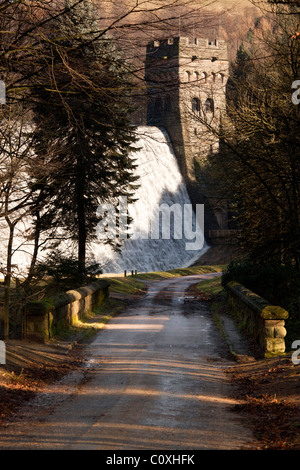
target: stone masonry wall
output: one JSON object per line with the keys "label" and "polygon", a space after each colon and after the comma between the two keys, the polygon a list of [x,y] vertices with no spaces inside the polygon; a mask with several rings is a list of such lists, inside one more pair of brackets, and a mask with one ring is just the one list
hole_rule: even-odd
{"label": "stone masonry wall", "polygon": [[71,290],[51,298],[36,302],[31,302],[26,305],[26,339],[42,342],[47,341],[57,333],[67,328],[82,318],[87,313],[91,312],[95,308],[101,305],[104,300],[109,294],[109,282],[105,280],[101,280],[84,287],[75,290]]}
{"label": "stone masonry wall", "polygon": [[227,291],[228,302],[235,313],[240,326],[247,331],[250,336],[256,341],[265,355],[276,355],[285,352],[285,335],[286,337],[285,321],[289,316],[287,311],[281,307],[270,305],[269,302],[246,288],[237,282],[229,282],[226,287]]}
{"label": "stone masonry wall", "polygon": [[[219,140],[208,128],[218,128],[221,117],[225,112],[226,106],[226,86],[229,75],[229,66],[226,41],[220,40],[210,42],[206,39],[197,39],[191,40],[185,37],[177,37],[149,43],[147,48],[145,68],[145,76],[148,88],[149,102],[147,120],[148,125],[162,126],[167,130],[175,152],[193,204],[206,203],[206,218],[205,225],[207,229],[226,229],[226,222],[219,224],[223,220],[222,211],[227,210],[226,205],[218,196],[210,181],[205,176],[205,167],[210,153],[219,151]],[[216,207],[219,212],[219,217],[212,213]],[[197,166],[197,181],[195,170]]]}

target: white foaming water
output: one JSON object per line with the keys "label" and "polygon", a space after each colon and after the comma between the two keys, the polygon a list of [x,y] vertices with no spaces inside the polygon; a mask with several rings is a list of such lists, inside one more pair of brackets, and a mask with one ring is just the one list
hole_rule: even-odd
{"label": "white foaming water", "polygon": [[[201,231],[201,242],[197,249],[186,250],[186,244],[193,241],[185,238],[185,230],[180,226],[183,236],[177,240],[179,226],[175,225],[175,234],[171,224],[170,239],[152,239],[149,229],[149,224],[157,215],[159,208],[162,204],[181,206],[183,215],[184,205],[191,205],[187,190],[166,131],[157,127],[141,126],[137,129],[139,139],[136,145],[139,150],[134,155],[137,166],[136,173],[141,178],[138,182],[139,186],[135,196],[137,201],[128,206],[128,213],[133,219],[129,232],[135,235],[134,239],[125,239],[121,253],[116,253],[107,245],[103,245],[102,241],[92,243],[91,250],[92,261],[100,264],[104,273],[120,273],[125,270],[143,272],[172,269],[192,265],[208,248],[205,243],[203,232]],[[194,224],[194,229],[198,232],[202,229]],[[139,239],[135,236],[139,232]]]}

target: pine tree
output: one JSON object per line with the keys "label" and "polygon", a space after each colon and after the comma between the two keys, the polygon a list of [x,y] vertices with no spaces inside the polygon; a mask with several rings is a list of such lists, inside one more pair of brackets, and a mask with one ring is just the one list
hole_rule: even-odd
{"label": "pine tree", "polygon": [[[99,204],[109,200],[114,202],[120,195],[126,195],[130,200],[136,179],[133,175],[134,163],[131,154],[135,140],[134,131],[130,121],[131,110],[129,91],[131,87],[130,80],[130,69],[114,46],[113,41],[106,37],[94,37],[95,19],[89,2],[85,2],[85,6],[74,10],[57,22],[49,33],[49,38],[45,45],[50,59],[48,65],[48,77],[52,84],[48,89],[42,88],[34,98],[38,100],[35,110],[36,138],[37,142],[35,150],[44,160],[49,162],[49,174],[36,177],[36,184],[42,184],[49,197],[48,202],[43,208],[45,228],[50,229],[50,225],[63,231],[66,237],[77,242],[79,275],[83,274],[85,268],[87,243],[95,237],[95,228],[99,220],[96,213]],[[44,50],[44,57],[48,56]]]}

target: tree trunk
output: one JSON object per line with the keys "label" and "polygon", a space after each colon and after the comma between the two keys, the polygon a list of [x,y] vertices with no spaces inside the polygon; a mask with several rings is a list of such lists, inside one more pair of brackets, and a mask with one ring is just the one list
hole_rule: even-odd
{"label": "tree trunk", "polygon": [[36,210],[35,215],[36,219],[35,226],[34,244],[34,248],[28,273],[26,280],[23,283],[23,288],[26,288],[30,283],[33,277],[35,265],[36,264],[39,247],[40,231],[41,233],[40,222],[40,212]]}
{"label": "tree trunk", "polygon": [[14,232],[15,225],[11,223],[11,221],[5,216],[9,229],[9,238],[7,250],[7,258],[6,273],[4,287],[4,301],[3,328],[4,340],[9,340],[9,318],[10,296],[11,278],[12,272],[11,274],[12,264],[12,252]]}
{"label": "tree trunk", "polygon": [[77,206],[77,224],[78,246],[78,270],[79,282],[82,283],[85,281],[86,249],[87,233],[86,223],[85,204],[84,195],[85,197],[85,170],[82,156],[80,155],[77,160],[77,186],[76,190]]}

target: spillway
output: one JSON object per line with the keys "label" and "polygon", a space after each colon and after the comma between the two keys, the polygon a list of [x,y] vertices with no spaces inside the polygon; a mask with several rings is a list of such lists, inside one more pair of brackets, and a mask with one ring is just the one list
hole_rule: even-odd
{"label": "spillway", "polygon": [[[139,187],[135,195],[136,202],[128,205],[128,215],[134,219],[130,227],[131,238],[124,240],[121,252],[117,253],[109,246],[103,244],[103,240],[99,240],[93,243],[90,248],[91,262],[99,263],[104,273],[120,273],[124,271],[136,270],[140,272],[167,270],[191,265],[208,249],[204,239],[203,228],[199,223],[199,219],[194,213],[192,223],[190,215],[191,202],[172,147],[168,135],[164,129],[148,126],[141,126],[137,128],[138,140],[135,145],[139,150],[132,155],[136,160],[137,168],[136,173],[139,177]],[[192,240],[192,234],[197,234],[197,243]],[[176,211],[168,211],[171,206]],[[170,227],[167,222],[169,213]],[[186,226],[191,223],[190,227]]]}

